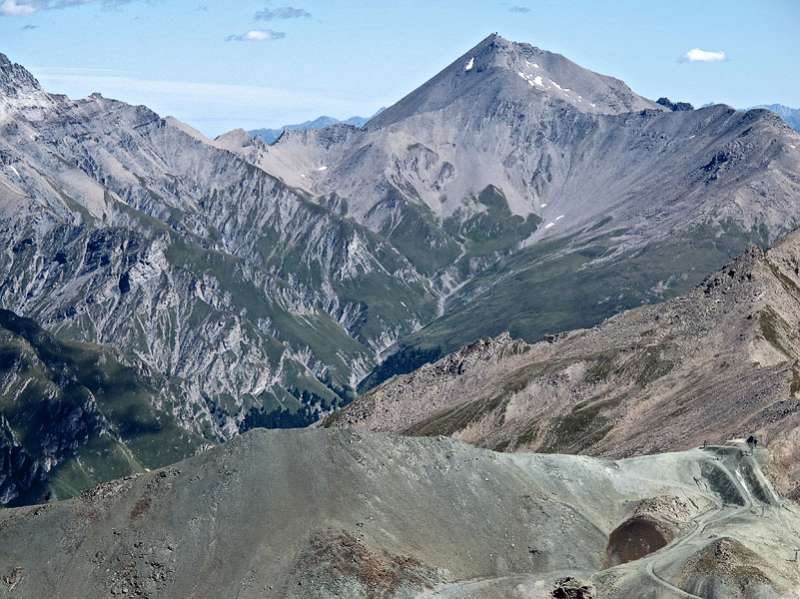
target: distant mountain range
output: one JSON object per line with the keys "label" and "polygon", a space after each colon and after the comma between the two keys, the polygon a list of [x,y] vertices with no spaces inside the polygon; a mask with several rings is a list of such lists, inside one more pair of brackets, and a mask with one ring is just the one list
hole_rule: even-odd
{"label": "distant mountain range", "polygon": [[[48,343],[37,345],[13,327],[6,332],[10,359],[0,362],[4,404],[18,410],[0,422],[0,451],[6,465],[2,502],[35,500],[34,490],[70,495],[125,469],[79,468],[102,461],[105,449],[128,460],[116,463],[133,472],[158,465],[148,452],[149,445],[171,443],[171,460],[256,427],[304,426],[353,400],[358,392],[504,330],[529,343],[569,329],[592,326],[622,311],[683,294],[753,243],[766,247],[800,224],[800,136],[769,110],[740,111],[721,105],[695,110],[664,100],[665,106],[638,95],[622,81],[584,69],[560,55],[492,34],[416,90],[360,127],[338,123],[319,129],[288,129],[271,145],[240,130],[211,140],[177,120],[96,94],[78,101],[45,91],[25,68],[0,55],[0,199],[0,304]],[[30,371],[38,388],[77,402],[76,426],[44,437],[38,433],[60,404],[25,395]],[[124,411],[102,383],[118,368],[128,369]],[[94,370],[75,357],[75,343],[93,348]],[[41,366],[26,344],[56,354]],[[81,413],[102,413],[103,423],[82,427]]]}
{"label": "distant mountain range", "polygon": [[800,108],[796,109],[779,104],[773,104],[760,106],[757,108],[764,108],[776,113],[796,131],[800,131]]}
{"label": "distant mountain range", "polygon": [[[327,116],[321,116],[315,119],[296,124],[283,126],[275,129],[265,128],[247,131],[250,135],[260,138],[268,144],[274,143],[285,130],[308,130],[321,129],[338,124],[345,124],[360,128],[369,121],[371,117],[361,117],[355,116],[348,119],[342,120]],[[761,105],[755,107],[769,110],[777,114],[795,130],[800,132],[800,110],[779,104]],[[684,102],[672,103],[666,98],[659,98],[658,103],[672,110],[689,110],[693,109],[692,105]],[[713,103],[703,107],[714,106]],[[378,114],[385,110],[381,109]]]}
{"label": "distant mountain range", "polygon": [[[285,130],[307,130],[322,129],[337,124],[346,124],[361,128],[369,121],[371,117],[361,117],[355,116],[348,119],[342,120],[326,116],[321,116],[316,119],[297,124],[283,126],[275,129],[264,128],[247,131],[249,134],[259,138],[269,144],[274,143]],[[755,108],[763,108],[776,113],[794,129],[800,132],[800,110],[777,104],[756,106]],[[671,104],[667,98],[661,98],[657,102],[673,110],[692,110],[691,104],[685,103]]]}
{"label": "distant mountain range", "polygon": [[297,124],[287,125],[274,129],[266,128],[251,130],[248,133],[253,136],[259,138],[268,144],[274,143],[284,131],[310,130],[321,129],[337,124],[345,124],[360,128],[370,119],[368,118],[355,116],[344,120],[340,120],[329,116],[321,116],[316,119]]}

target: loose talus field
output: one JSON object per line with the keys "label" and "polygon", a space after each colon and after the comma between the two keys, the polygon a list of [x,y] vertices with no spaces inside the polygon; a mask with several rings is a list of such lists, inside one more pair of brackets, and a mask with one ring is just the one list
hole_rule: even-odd
{"label": "loose talus field", "polygon": [[746,447],[722,446],[615,461],[579,456],[495,453],[446,438],[417,438],[342,430],[253,431],[234,441],[167,468],[101,485],[74,500],[0,511],[0,597],[86,599],[113,597],[187,598],[254,597],[463,597],[482,598],[573,596],[616,597],[727,597],[780,597],[800,582],[800,572],[793,561],[800,514],[777,495],[758,467],[766,455],[746,456]]}

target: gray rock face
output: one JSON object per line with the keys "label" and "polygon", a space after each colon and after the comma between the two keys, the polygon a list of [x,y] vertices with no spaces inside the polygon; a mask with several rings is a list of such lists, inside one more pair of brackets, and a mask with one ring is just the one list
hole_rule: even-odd
{"label": "gray rock face", "polygon": [[22,66],[11,62],[4,54],[0,53],[0,91],[3,95],[16,97],[21,95],[41,92],[41,88],[37,80]]}
{"label": "gray rock face", "polygon": [[672,102],[669,98],[663,97],[658,99],[656,103],[665,107],[672,111],[687,111],[694,110],[694,107],[690,103],[684,102]]}
{"label": "gray rock face", "polygon": [[[7,249],[0,257],[0,302],[65,337],[112,345],[168,376],[181,380],[194,407],[219,440],[239,432],[248,416],[257,420],[272,413],[296,414],[295,423],[304,423],[344,399],[385,347],[435,313],[435,299],[428,283],[391,245],[319,204],[172,119],[163,119],[144,107],[134,107],[98,96],[74,101],[31,88],[24,94],[0,95],[0,154],[2,158],[0,227]],[[27,81],[20,66],[5,67],[15,81]],[[386,305],[382,292],[406,300],[401,304]]]}
{"label": "gray rock face", "polygon": [[382,112],[367,123],[368,130],[382,128],[417,115],[441,110],[465,96],[478,103],[473,107],[478,114],[496,101],[530,100],[532,91],[534,97],[545,95],[579,108],[583,113],[618,114],[648,109],[661,109],[658,105],[637,95],[622,81],[584,69],[560,55],[543,50],[527,44],[511,42],[497,35],[493,34],[432,79],[388,109]]}

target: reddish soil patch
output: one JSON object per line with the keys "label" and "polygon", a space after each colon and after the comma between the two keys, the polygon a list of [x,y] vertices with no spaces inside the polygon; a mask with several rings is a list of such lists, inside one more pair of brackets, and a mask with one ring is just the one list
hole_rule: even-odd
{"label": "reddish soil patch", "polygon": [[382,599],[393,596],[396,591],[404,586],[420,588],[429,587],[438,577],[435,569],[427,567],[411,556],[394,554],[381,548],[371,548],[366,543],[349,532],[329,530],[315,533],[311,538],[307,547],[299,557],[295,566],[295,572],[303,572],[307,581],[313,586],[326,585],[328,581],[341,581],[348,580],[357,584],[363,589],[369,599]]}
{"label": "reddish soil patch", "polygon": [[141,497],[135,504],[131,510],[129,516],[131,520],[136,520],[149,510],[151,502],[149,497]]}
{"label": "reddish soil patch", "polygon": [[613,566],[637,560],[642,558],[654,552],[668,544],[674,536],[668,526],[650,517],[641,515],[632,517],[621,524],[610,534],[607,549],[607,562],[609,566]]}

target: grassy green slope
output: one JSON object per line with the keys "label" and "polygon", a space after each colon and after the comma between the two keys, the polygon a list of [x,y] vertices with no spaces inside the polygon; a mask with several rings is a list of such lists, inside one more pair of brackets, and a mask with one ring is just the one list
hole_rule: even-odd
{"label": "grassy green slope", "polygon": [[[58,497],[72,496],[99,482],[172,463],[192,454],[205,440],[180,428],[170,410],[175,399],[169,382],[144,370],[122,364],[112,352],[96,346],[58,341],[33,321],[0,309],[0,379],[4,382],[0,394],[0,412],[18,447],[32,461],[52,460],[56,466],[49,472],[41,471],[33,480],[20,484],[22,493],[13,502],[32,502],[54,494]],[[21,481],[25,472],[11,473]]]}
{"label": "grassy green slope", "polygon": [[624,310],[677,296],[701,282],[706,275],[741,253],[751,242],[766,247],[765,232],[759,227],[747,232],[729,224],[703,226],[681,232],[668,240],[650,245],[639,251],[611,255],[615,237],[626,234],[625,230],[619,229],[587,238],[588,230],[573,236],[546,240],[500,261],[466,285],[448,304],[445,314],[401,341],[396,352],[388,357],[359,387],[362,392],[397,374],[409,372],[479,338],[495,336],[507,330],[515,337],[531,341],[541,340],[545,335],[578,328],[590,327]]}

